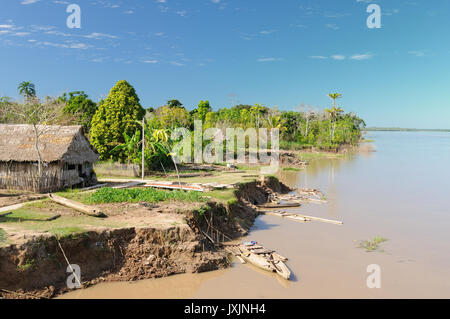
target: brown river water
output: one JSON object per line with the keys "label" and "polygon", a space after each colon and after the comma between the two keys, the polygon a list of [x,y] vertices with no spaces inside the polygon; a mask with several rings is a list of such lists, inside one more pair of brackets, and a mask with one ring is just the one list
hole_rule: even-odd
{"label": "brown river water", "polygon": [[[287,263],[293,274],[291,281],[286,281],[273,274],[236,262],[229,269],[199,274],[185,274],[130,283],[121,282],[100,284],[90,288],[65,294],[60,298],[450,298],[450,133],[432,132],[369,132],[365,138],[376,140],[373,144],[376,152],[361,151],[344,159],[323,159],[313,161],[307,169],[299,172],[285,171],[280,173],[281,180],[291,186],[317,188],[324,192],[328,200],[327,204],[306,204],[296,210],[303,214],[344,221],[343,225],[328,224],[314,221],[303,223],[291,221],[268,215],[259,217],[246,240],[255,240],[289,258]],[[370,239],[377,235],[388,239],[382,246],[383,251],[369,252],[357,247],[359,240]],[[380,288],[368,288],[366,282],[368,276],[367,265],[376,264],[380,267]]]}

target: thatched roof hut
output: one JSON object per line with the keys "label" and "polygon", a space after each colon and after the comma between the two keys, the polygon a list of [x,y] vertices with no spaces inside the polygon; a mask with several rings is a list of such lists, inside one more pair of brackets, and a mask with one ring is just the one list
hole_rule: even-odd
{"label": "thatched roof hut", "polygon": [[43,163],[44,169],[41,178],[37,173],[38,153],[35,147],[35,131],[33,125],[8,125],[0,124],[0,188],[15,188],[39,191],[51,191],[65,187],[90,185],[97,181],[93,169],[93,163],[98,160],[98,154],[84,135],[82,126],[37,126],[37,132],[39,133],[38,144],[39,153]]}

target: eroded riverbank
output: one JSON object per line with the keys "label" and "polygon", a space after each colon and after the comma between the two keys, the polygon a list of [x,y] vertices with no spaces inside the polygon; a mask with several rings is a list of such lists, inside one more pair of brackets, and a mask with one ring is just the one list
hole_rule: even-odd
{"label": "eroded riverbank", "polygon": [[229,266],[228,254],[211,244],[204,235],[210,226],[228,238],[236,238],[248,232],[258,214],[254,205],[265,203],[271,193],[286,191],[286,187],[273,178],[268,178],[263,181],[241,183],[235,191],[235,200],[226,203],[214,201],[203,204],[193,204],[189,205],[172,203],[157,206],[147,205],[136,207],[127,212],[125,205],[117,215],[108,214],[115,223],[126,217],[128,224],[137,225],[132,227],[98,227],[88,231],[61,237],[45,234],[34,233],[19,243],[0,248],[0,285],[2,296],[6,298],[49,298],[67,291],[66,280],[68,276],[64,252],[70,262],[80,267],[83,285],[88,286],[101,282],[118,281],[132,281],[150,278],[156,278],[183,273],[197,273],[225,268]]}

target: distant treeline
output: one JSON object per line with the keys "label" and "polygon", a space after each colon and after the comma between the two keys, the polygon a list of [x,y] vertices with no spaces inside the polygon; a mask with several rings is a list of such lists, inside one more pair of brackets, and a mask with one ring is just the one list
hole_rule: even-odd
{"label": "distant treeline", "polygon": [[427,129],[407,128],[399,128],[393,127],[395,128],[376,127],[367,127],[362,130],[364,131],[398,131],[417,132],[423,131],[434,132],[450,132],[450,129]]}

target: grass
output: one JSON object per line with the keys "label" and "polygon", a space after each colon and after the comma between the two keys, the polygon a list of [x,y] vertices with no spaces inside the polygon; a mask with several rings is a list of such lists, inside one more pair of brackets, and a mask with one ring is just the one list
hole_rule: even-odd
{"label": "grass", "polygon": [[309,161],[317,159],[326,158],[342,158],[343,156],[343,154],[327,152],[301,152],[297,153],[297,155],[300,159],[305,161]]}
{"label": "grass", "polygon": [[283,167],[282,170],[285,171],[295,171],[295,172],[303,170],[301,168],[291,167]]}
{"label": "grass", "polygon": [[88,194],[85,201],[92,204],[105,203],[121,203],[125,202],[129,203],[146,202],[153,203],[173,200],[178,201],[198,202],[205,201],[203,195],[198,192],[192,191],[187,192],[178,190],[171,191],[152,189],[154,188],[139,188],[119,189],[108,188],[103,188],[93,193]]}
{"label": "grass", "polygon": [[[115,222],[111,222],[106,219],[101,219],[94,217],[84,215],[82,216],[61,216],[60,218],[50,221],[46,221],[46,219],[55,215],[57,213],[42,212],[42,202],[34,202],[14,211],[10,214],[4,217],[0,218],[0,225],[3,223],[7,223],[9,227],[12,227],[18,230],[31,230],[39,232],[47,232],[53,235],[64,237],[71,234],[85,232],[88,227],[109,227],[114,228],[126,226],[124,223]],[[46,208],[49,208],[54,203],[47,203]],[[6,241],[2,241],[0,235],[0,245]]]}
{"label": "grass", "polygon": [[366,249],[366,252],[371,252],[378,251],[382,252],[384,251],[380,249],[380,244],[387,241],[388,239],[378,236],[376,237],[375,237],[371,240],[363,240],[359,241],[358,248],[362,248]]}
{"label": "grass", "polygon": [[7,235],[6,231],[4,231],[1,227],[0,230],[0,245],[2,244],[6,244],[7,240]]}
{"label": "grass", "polygon": [[235,192],[235,190],[233,189],[227,189],[223,190],[215,190],[208,192],[205,193],[206,196],[209,196],[221,202],[225,202],[227,203],[232,201],[236,199]]}
{"label": "grass", "polygon": [[[31,210],[28,208],[32,205],[31,204],[19,209],[18,209],[14,211],[10,214],[6,216],[0,218],[0,223],[4,222],[5,223],[19,223],[31,221],[38,222],[42,222],[49,218],[53,216],[52,214],[43,214],[39,212],[34,210],[35,209]],[[34,205],[37,203],[33,203]]]}

